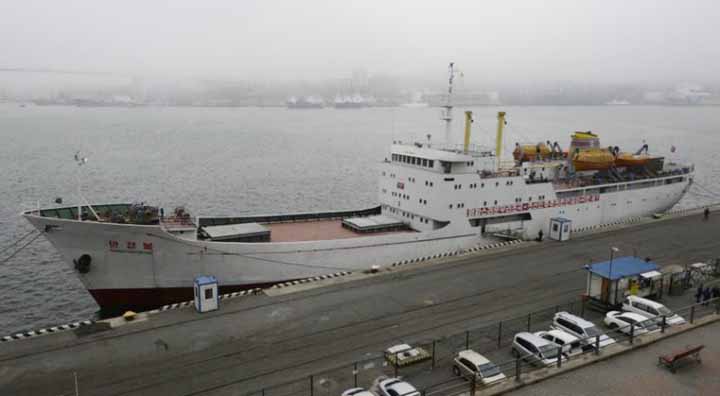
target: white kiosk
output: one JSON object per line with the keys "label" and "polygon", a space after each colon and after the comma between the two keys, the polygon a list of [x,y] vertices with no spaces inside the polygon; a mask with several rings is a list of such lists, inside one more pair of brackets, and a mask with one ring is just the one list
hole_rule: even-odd
{"label": "white kiosk", "polygon": [[569,239],[571,230],[571,220],[566,218],[557,217],[555,218],[551,218],[550,223],[550,238],[554,240],[561,241],[565,241]]}
{"label": "white kiosk", "polygon": [[218,309],[218,284],[217,279],[213,276],[200,276],[194,279],[194,303],[195,307],[198,312],[206,312],[216,310]]}

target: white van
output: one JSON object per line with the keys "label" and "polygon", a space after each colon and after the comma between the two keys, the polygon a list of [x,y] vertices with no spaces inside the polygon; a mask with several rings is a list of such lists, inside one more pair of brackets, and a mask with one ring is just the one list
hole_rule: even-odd
{"label": "white van", "polygon": [[[557,345],[534,334],[527,332],[523,332],[515,334],[512,345],[512,352],[514,356],[524,359],[531,363],[538,363],[547,366],[557,363],[559,353],[561,348]],[[563,361],[568,358],[562,354],[561,358]]]}
{"label": "white van", "polygon": [[555,344],[562,347],[562,352],[568,357],[580,354],[582,353],[582,346],[579,338],[564,331],[556,329],[552,329],[547,331],[539,331],[534,333],[534,334]]}
{"label": "white van", "polygon": [[584,345],[595,346],[596,338],[599,335],[599,347],[601,348],[616,342],[613,338],[611,338],[591,322],[570,313],[562,311],[555,314],[553,320],[551,327],[557,329],[564,331],[581,339],[581,341]]}
{"label": "white van", "polygon": [[489,385],[506,379],[506,377],[500,370],[498,366],[491,362],[484,356],[472,350],[464,350],[459,352],[454,359],[453,364],[453,371],[455,375],[464,377],[471,381],[474,376],[477,382],[485,385]]}
{"label": "white van", "polygon": [[661,323],[662,319],[662,316],[666,316],[666,325],[676,325],[686,323],[685,319],[670,310],[662,304],[658,302],[644,298],[630,295],[626,297],[622,305],[624,311],[636,313],[650,319],[654,318],[658,319],[657,324]]}

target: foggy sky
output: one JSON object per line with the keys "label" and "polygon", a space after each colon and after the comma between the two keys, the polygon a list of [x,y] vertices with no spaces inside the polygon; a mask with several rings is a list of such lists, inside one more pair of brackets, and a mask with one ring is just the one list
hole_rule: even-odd
{"label": "foggy sky", "polygon": [[385,0],[321,1],[308,0],[284,1],[16,1],[0,0],[0,67],[50,68],[170,76],[218,76],[247,79],[288,79],[311,80],[348,76],[353,69],[363,68],[372,73],[435,77],[444,72],[447,62],[455,61],[467,76],[478,82],[569,81],[628,82],[688,81],[717,82],[720,65],[720,1],[605,0],[601,1],[479,1],[399,1]]}

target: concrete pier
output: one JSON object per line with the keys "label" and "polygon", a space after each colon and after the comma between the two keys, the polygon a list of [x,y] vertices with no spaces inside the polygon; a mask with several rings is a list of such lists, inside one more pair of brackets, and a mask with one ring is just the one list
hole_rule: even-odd
{"label": "concrete pier", "polygon": [[74,395],[76,372],[81,395],[244,395],[269,386],[354,362],[397,343],[443,336],[575,299],[585,290],[585,263],[608,260],[610,246],[618,247],[623,255],[649,256],[661,266],[687,264],[720,256],[720,215],[714,213],[704,222],[701,214],[668,218],[577,237],[567,242],[526,243],[438,261],[413,264],[375,275],[341,277],[332,279],[318,287],[312,284],[280,289],[261,295],[242,297],[222,303],[219,311],[201,314],[187,308],[140,316],[135,321],[107,330],[91,327],[0,344],[0,395]]}

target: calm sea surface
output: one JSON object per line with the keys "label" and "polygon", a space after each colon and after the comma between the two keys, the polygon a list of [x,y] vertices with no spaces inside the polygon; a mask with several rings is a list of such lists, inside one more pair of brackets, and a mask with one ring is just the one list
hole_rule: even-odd
{"label": "calm sea surface", "polygon": [[[428,133],[440,142],[444,131],[437,108],[384,108],[353,110],[290,110],[279,108],[133,108],[21,107],[15,104],[0,104],[0,251],[32,229],[19,215],[21,210],[49,204],[58,196],[68,203],[76,203],[78,179],[87,200],[98,203],[139,201],[171,207],[184,204],[192,213],[225,215],[358,208],[375,205],[377,163],[385,158],[392,140],[423,141]],[[591,130],[599,134],[603,145],[617,145],[629,151],[638,149],[646,139],[652,152],[668,154],[672,144],[678,148],[674,158],[694,161],[697,169],[696,185],[680,205],[689,206],[720,201],[720,107],[647,107],[625,106],[587,107],[542,107],[502,107],[509,114],[505,146],[511,148],[515,142],[559,141],[565,147],[573,130]],[[93,317],[98,307],[50,244],[41,237],[11,260],[2,262],[11,250],[0,255],[0,335]],[[496,112],[501,108],[474,108],[473,142],[493,145]],[[455,110],[454,140],[462,141],[462,109]],[[73,156],[78,149],[90,161],[79,170]]]}

